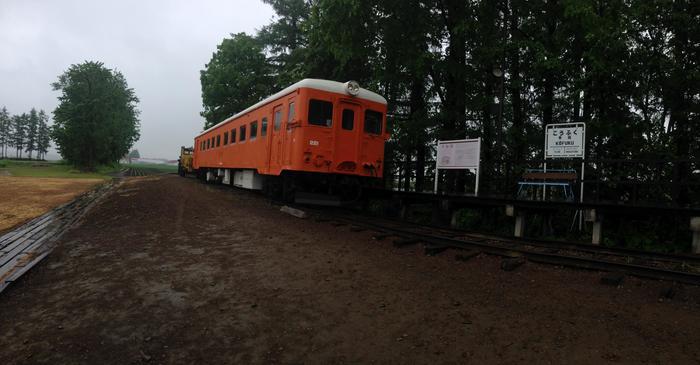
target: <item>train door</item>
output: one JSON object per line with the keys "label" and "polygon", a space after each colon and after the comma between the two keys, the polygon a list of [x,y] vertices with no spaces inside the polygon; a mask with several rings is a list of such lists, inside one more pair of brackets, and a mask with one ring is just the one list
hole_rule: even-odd
{"label": "train door", "polygon": [[357,163],[359,143],[362,141],[358,137],[361,127],[360,123],[361,109],[360,105],[341,101],[339,104],[339,116],[334,119],[341,122],[334,126],[335,134],[334,163],[341,164],[344,162],[350,162]]}
{"label": "train door", "polygon": [[281,155],[282,151],[283,134],[282,127],[282,105],[278,105],[273,110],[272,125],[268,132],[270,140],[269,166],[271,171],[278,171],[282,163]]}
{"label": "train door", "polygon": [[285,129],[286,131],[284,140],[283,161],[284,165],[291,165],[291,159],[292,155],[293,147],[295,143],[295,137],[297,128],[299,124],[296,117],[296,112],[295,97],[289,98],[287,110]]}

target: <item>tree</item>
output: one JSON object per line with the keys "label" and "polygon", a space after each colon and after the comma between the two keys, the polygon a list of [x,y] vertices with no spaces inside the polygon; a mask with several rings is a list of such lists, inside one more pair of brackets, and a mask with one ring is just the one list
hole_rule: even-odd
{"label": "tree", "polygon": [[7,158],[7,148],[11,142],[10,143],[11,135],[11,118],[8,111],[4,106],[0,111],[0,158]]}
{"label": "tree", "polygon": [[38,138],[39,118],[38,114],[35,108],[32,108],[29,114],[25,128],[26,132],[26,141],[25,152],[28,152],[29,159],[32,159],[32,155],[35,150],[37,150],[38,144]]}
{"label": "tree", "polygon": [[263,51],[263,47],[255,38],[243,33],[238,33],[224,39],[217,49],[209,63],[205,64],[205,69],[200,71],[200,78],[202,89],[202,96],[204,111],[200,113],[206,119],[205,128],[211,127],[238,112],[254,104],[268,95],[274,90],[270,74],[271,68]]}
{"label": "tree", "polygon": [[38,115],[39,123],[38,127],[37,150],[38,153],[37,158],[40,159],[45,159],[46,154],[50,145],[50,129],[48,125],[48,116],[44,110],[40,110]]}
{"label": "tree", "polygon": [[23,148],[25,144],[26,134],[26,127],[29,116],[25,113],[20,115],[16,115],[12,117],[12,144],[16,151],[16,158],[22,158],[22,154]]}
{"label": "tree", "polygon": [[305,53],[308,42],[308,35],[305,28],[308,24],[312,3],[308,0],[262,0],[272,6],[278,17],[275,21],[261,29],[256,37],[269,55],[268,60],[274,71],[274,89],[276,90],[292,84],[305,77]]}
{"label": "tree", "polygon": [[54,111],[54,125],[52,131],[52,136],[63,158],[82,169],[93,170],[100,164],[113,164],[129,151],[134,142],[139,138],[139,125],[137,105],[138,99],[120,72],[106,68],[102,62],[87,61],[83,63],[71,65],[52,85],[55,90],[61,92],[58,106]]}

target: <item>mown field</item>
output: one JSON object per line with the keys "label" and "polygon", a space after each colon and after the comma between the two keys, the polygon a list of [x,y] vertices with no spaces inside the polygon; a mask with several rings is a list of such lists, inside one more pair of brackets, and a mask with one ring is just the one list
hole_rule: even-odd
{"label": "mown field", "polygon": [[66,163],[53,161],[0,160],[0,187],[4,198],[0,202],[0,232],[9,230],[33,218],[41,215],[61,204],[68,202],[77,196],[117,176],[119,172],[127,168],[138,169],[150,174],[177,172],[177,167],[173,166],[154,164],[129,164],[113,166],[103,166],[92,172],[81,171]]}
{"label": "mown field", "polygon": [[0,160],[0,175],[8,176],[23,177],[61,178],[73,178],[106,179],[110,178],[109,174],[115,173],[119,171],[119,167],[101,167],[93,172],[83,172],[66,163],[53,161],[31,161],[9,160]]}

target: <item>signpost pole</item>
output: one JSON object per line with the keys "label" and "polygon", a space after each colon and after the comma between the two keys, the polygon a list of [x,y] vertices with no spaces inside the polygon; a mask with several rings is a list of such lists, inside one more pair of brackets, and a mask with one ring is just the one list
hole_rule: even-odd
{"label": "signpost pole", "polygon": [[438,163],[436,159],[435,172],[434,189],[434,193],[437,194],[438,192],[438,186],[439,172]]}
{"label": "signpost pole", "polygon": [[[479,180],[480,174],[480,164],[477,164],[476,170],[475,185],[475,196],[478,196],[479,188],[479,184],[480,178]],[[481,137],[478,137],[477,142],[477,161],[480,161],[481,141]]]}
{"label": "signpost pole", "polygon": [[[585,167],[585,159],[582,159],[581,168],[581,172],[580,193],[580,203],[583,203],[584,189]],[[583,228],[583,211],[582,208],[579,212],[579,230],[580,232]]]}
{"label": "signpost pole", "polygon": [[[583,203],[584,197],[584,191],[585,169],[585,162],[586,140],[585,138],[586,134],[586,125],[582,124],[583,133],[582,138],[582,154],[581,171],[580,194],[580,200],[579,198],[580,203]],[[579,231],[582,231],[583,227],[583,210],[579,210]]]}
{"label": "signpost pole", "polygon": [[[545,143],[543,151],[543,157],[544,161],[543,166],[543,171],[546,175],[547,171],[547,150],[548,146],[549,130],[550,128],[548,124],[546,127],[545,125]],[[547,187],[545,184],[542,189],[543,191],[543,201],[546,201],[546,197]]]}

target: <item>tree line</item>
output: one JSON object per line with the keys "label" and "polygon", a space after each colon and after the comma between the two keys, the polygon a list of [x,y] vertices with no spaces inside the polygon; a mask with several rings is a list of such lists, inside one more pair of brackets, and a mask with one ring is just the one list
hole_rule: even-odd
{"label": "tree line", "polygon": [[[430,186],[435,140],[482,137],[482,191],[493,194],[511,189],[522,168],[539,166],[533,161],[541,160],[545,124],[585,121],[587,125],[587,175],[607,182],[601,192],[613,199],[638,193],[626,190],[622,184],[630,180],[660,185],[672,183],[670,191],[646,193],[667,195],[680,204],[687,204],[700,193],[697,185],[700,155],[700,70],[699,66],[700,4],[690,0],[473,0],[263,0],[274,8],[278,16],[254,35],[240,33],[223,40],[201,74],[203,104],[207,127],[216,123],[269,94],[305,77],[345,80],[353,79],[388,98],[392,138],[387,150],[387,173],[399,175],[399,187],[421,191]],[[449,176],[445,188],[460,192],[467,175]],[[505,185],[495,183],[505,178]]]}
{"label": "tree line", "polygon": [[[29,113],[23,113],[19,115],[11,115],[5,107],[0,108],[0,158],[11,158],[10,153],[13,148],[16,151],[12,157],[20,159],[25,156],[30,159],[34,158],[39,159],[44,159],[50,146],[50,128],[48,124],[48,115],[42,110],[38,111],[33,107]],[[25,151],[28,155],[22,155]]]}
{"label": "tree line", "polygon": [[9,158],[11,149],[15,149],[14,158],[23,158],[23,152],[28,153],[27,157],[40,159],[44,159],[53,139],[61,156],[69,163],[83,170],[93,170],[100,165],[110,165],[118,163],[119,159],[127,154],[140,135],[139,111],[137,107],[138,100],[133,89],[129,88],[125,78],[120,72],[105,67],[103,63],[94,61],[87,61],[72,65],[51,84],[54,91],[60,92],[59,103],[53,113],[54,126],[48,126],[48,115],[42,110],[38,111],[33,107],[29,113],[18,115],[11,115],[4,106],[0,111],[0,158]]}

